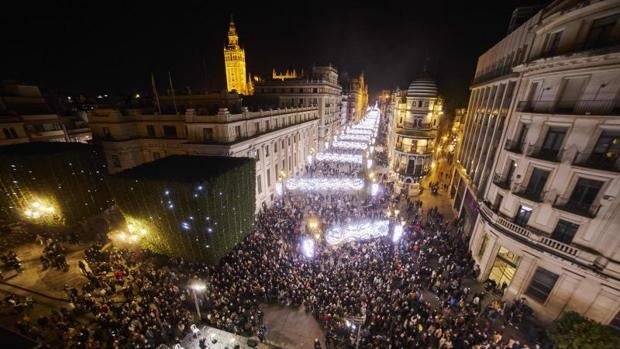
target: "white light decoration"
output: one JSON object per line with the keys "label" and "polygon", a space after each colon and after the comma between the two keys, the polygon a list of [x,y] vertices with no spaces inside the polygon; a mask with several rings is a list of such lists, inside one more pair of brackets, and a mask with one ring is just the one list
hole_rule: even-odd
{"label": "white light decoration", "polygon": [[389,235],[389,220],[379,220],[377,221],[360,221],[345,225],[338,225],[330,228],[325,235],[326,242],[330,245],[336,245],[353,241],[366,240]]}
{"label": "white light decoration", "polygon": [[371,194],[372,196],[376,196],[378,194],[379,190],[379,185],[377,183],[373,183],[371,186]]}
{"label": "white light decoration", "polygon": [[335,141],[332,145],[336,148],[353,149],[365,150],[367,148],[367,144],[359,142],[336,141]]}
{"label": "white light decoration", "polygon": [[312,164],[312,159],[313,161],[312,155],[307,155],[306,159],[307,159],[308,164]]}
{"label": "white light decoration", "polygon": [[314,256],[315,248],[315,244],[313,239],[307,237],[302,241],[301,248],[302,252],[304,256],[308,258],[312,258]]}
{"label": "white light decoration", "polygon": [[283,193],[283,186],[281,182],[277,182],[275,186],[275,188],[277,195],[281,196]]}
{"label": "white light decoration", "polygon": [[345,162],[347,162],[359,164],[363,164],[363,155],[353,154],[327,153],[320,153],[316,155],[316,160],[319,161]]}
{"label": "white light decoration", "polygon": [[372,136],[370,135],[363,135],[349,134],[345,134],[347,135],[342,135],[338,137],[338,140],[345,141],[353,141],[370,142]]}
{"label": "white light decoration", "polygon": [[392,239],[393,242],[396,243],[400,240],[403,234],[403,224],[401,223],[399,223],[395,225],[394,228]]}
{"label": "white light decoration", "polygon": [[359,178],[340,178],[319,177],[315,178],[291,178],[286,183],[286,189],[293,191],[328,191],[326,190],[335,191],[354,191],[363,189],[365,183],[363,179]]}
{"label": "white light decoration", "polygon": [[370,169],[372,166],[373,160],[371,159],[367,159],[367,169]]}
{"label": "white light decoration", "polygon": [[351,129],[347,131],[348,136],[349,135],[363,135],[372,136],[374,132],[372,130],[360,129]]}

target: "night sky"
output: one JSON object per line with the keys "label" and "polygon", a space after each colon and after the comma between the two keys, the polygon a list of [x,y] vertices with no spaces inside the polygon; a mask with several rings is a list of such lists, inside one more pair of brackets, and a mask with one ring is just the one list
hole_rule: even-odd
{"label": "night sky", "polygon": [[375,1],[372,6],[350,3],[293,1],[272,3],[251,1],[252,6],[236,1],[195,1],[167,1],[161,4],[140,1],[20,2],[19,8],[3,9],[0,14],[0,28],[3,34],[0,58],[0,79],[13,79],[40,85],[44,88],[62,93],[109,93],[150,92],[150,72],[155,73],[159,90],[165,90],[167,82],[167,71],[171,72],[176,89],[189,85],[194,89],[222,90],[225,86],[224,66],[222,50],[231,12],[237,25],[241,45],[245,48],[247,68],[252,74],[270,76],[272,67],[281,70],[290,67],[308,67],[330,63],[352,76],[364,70],[372,93],[382,89],[406,88],[411,80],[423,73],[424,62],[429,61],[428,70],[439,83],[440,91],[452,107],[465,103],[478,56],[504,36],[514,7],[547,2],[540,0],[454,1]]}

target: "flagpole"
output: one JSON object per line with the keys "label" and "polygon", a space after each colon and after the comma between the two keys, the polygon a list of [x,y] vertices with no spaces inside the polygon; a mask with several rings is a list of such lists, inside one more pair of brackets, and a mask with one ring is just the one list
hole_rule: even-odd
{"label": "flagpole", "polygon": [[162,114],[160,102],[158,92],[156,86],[154,75],[155,74],[151,73],[152,86],[153,92],[153,96],[160,115]]}
{"label": "flagpole", "polygon": [[175,110],[175,114],[178,114],[177,106],[176,101],[175,91],[173,85],[171,76],[170,72],[168,72],[169,78],[170,89],[171,89],[173,101],[173,105]]}

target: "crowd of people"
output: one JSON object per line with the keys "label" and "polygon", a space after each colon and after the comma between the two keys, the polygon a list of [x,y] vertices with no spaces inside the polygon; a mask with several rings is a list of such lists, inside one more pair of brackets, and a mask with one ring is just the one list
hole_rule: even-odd
{"label": "crowd of people", "polygon": [[[388,237],[333,247],[320,240],[312,257],[302,255],[300,244],[307,233],[305,226],[309,217],[320,217],[321,228],[358,219],[376,219],[385,217],[385,211],[403,201],[386,186],[381,196],[319,193],[288,193],[270,207],[262,210],[257,215],[253,231],[215,266],[173,258],[162,263],[149,252],[107,248],[98,243],[88,249],[79,267],[87,282],[79,289],[66,286],[72,309],[63,308],[37,319],[23,319],[17,324],[20,331],[53,347],[59,344],[66,348],[154,348],[163,343],[174,344],[190,333],[192,324],[200,321],[193,312],[192,292],[187,286],[194,279],[204,280],[208,287],[198,298],[203,321],[212,326],[237,334],[264,339],[269,330],[264,325],[260,303],[275,303],[307,309],[325,329],[325,343],[328,348],[495,348],[523,349],[532,347],[515,339],[506,338],[497,325],[497,321],[518,324],[528,309],[522,302],[505,306],[502,314],[489,316],[489,310],[482,306],[490,295],[482,291],[474,292],[463,281],[471,277],[474,267],[465,236],[456,222],[447,222],[435,208],[425,208],[423,202],[416,201],[404,210],[405,234],[396,244]],[[363,168],[319,161],[308,168],[308,173],[321,176],[350,175],[350,171],[361,172]],[[63,265],[64,255],[60,244],[46,241],[43,262],[56,267]],[[320,341],[315,341],[315,348],[321,348]]]}
{"label": "crowd of people", "polygon": [[59,270],[67,271],[69,267],[66,261],[66,250],[59,239],[50,237],[46,239],[40,236],[37,236],[37,240],[43,247],[43,251],[40,257],[41,264],[44,270],[50,267],[55,268]]}

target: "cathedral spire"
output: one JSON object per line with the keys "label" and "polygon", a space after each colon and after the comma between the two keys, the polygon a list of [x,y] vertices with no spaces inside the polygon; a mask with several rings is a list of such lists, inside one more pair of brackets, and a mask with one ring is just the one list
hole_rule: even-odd
{"label": "cathedral spire", "polygon": [[238,46],[238,35],[236,31],[235,22],[234,24],[232,13],[231,15],[228,33],[228,45],[233,47]]}

